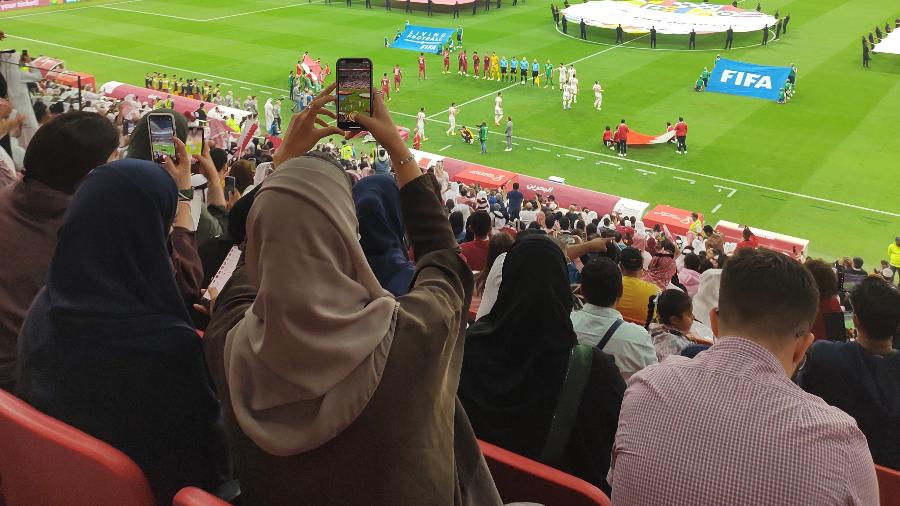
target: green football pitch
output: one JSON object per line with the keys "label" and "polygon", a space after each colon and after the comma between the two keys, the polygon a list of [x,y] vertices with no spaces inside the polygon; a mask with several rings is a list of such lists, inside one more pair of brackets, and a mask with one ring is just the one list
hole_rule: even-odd
{"label": "green football pitch", "polygon": [[[870,269],[886,256],[886,247],[900,231],[900,57],[876,55],[869,71],[861,68],[860,36],[900,15],[898,3],[881,0],[763,0],[763,11],[792,15],[787,34],[763,47],[760,34],[738,34],[727,57],[758,64],[799,66],[797,93],[789,105],[692,90],[693,83],[705,65],[711,68],[724,40],[723,35],[699,36],[696,50],[688,51],[686,36],[660,36],[658,50],[650,50],[647,36],[626,36],[626,44],[616,47],[609,31],[589,29],[587,43],[555,30],[547,0],[503,0],[503,7],[474,15],[465,8],[459,21],[442,12],[428,19],[422,11],[405,15],[400,1],[387,13],[379,0],[370,11],[358,0],[348,9],[344,1],[240,0],[93,0],[54,8],[14,11],[0,17],[0,27],[9,36],[4,45],[65,59],[69,68],[96,74],[99,84],[112,79],[142,86],[145,72],[156,71],[216,81],[242,98],[251,93],[263,98],[287,94],[287,75],[304,51],[331,64],[341,56],[368,56],[375,62],[376,79],[398,62],[404,71],[403,89],[388,103],[399,125],[414,127],[413,115],[423,106],[430,118],[423,150],[540,177],[563,176],[568,184],[640,200],[701,211],[710,223],[723,219],[809,239],[812,254],[831,260],[841,255],[862,255]],[[383,37],[392,35],[408,19],[414,24],[464,29],[464,46],[471,51],[575,63],[580,81],[580,101],[569,111],[562,111],[561,92],[440,73],[440,57],[428,56],[428,80],[416,81],[416,52],[383,48]],[[655,135],[680,115],[690,124],[687,155],[676,155],[672,145],[630,149],[625,161],[600,145],[603,127],[625,118],[633,130]],[[493,123],[493,97],[502,89],[505,112],[513,117],[516,147],[504,153],[501,127],[495,127],[485,156],[478,147],[444,135],[450,101],[461,105],[458,124]],[[599,79],[604,89],[603,111],[592,110],[591,84]]]}

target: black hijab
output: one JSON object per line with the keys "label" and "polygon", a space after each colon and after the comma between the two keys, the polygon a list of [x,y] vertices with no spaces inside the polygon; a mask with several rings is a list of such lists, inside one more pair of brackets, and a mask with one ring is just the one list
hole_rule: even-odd
{"label": "black hijab", "polygon": [[400,193],[393,178],[385,175],[373,175],[363,179],[351,189],[359,224],[360,242],[368,262],[381,286],[397,297],[408,293],[414,274],[414,266],[409,260],[405,243],[405,231],[400,202]]}
{"label": "black hijab", "polygon": [[458,395],[466,410],[478,437],[518,453],[534,458],[538,457],[549,429],[559,392],[566,372],[570,350],[577,342],[570,318],[573,300],[567,277],[566,260],[560,247],[549,237],[535,234],[518,241],[507,254],[503,267],[503,275],[497,301],[490,313],[475,323],[468,331]]}
{"label": "black hijab", "polygon": [[198,339],[177,286],[166,240],[177,209],[177,188],[172,178],[155,163],[137,160],[123,160],[104,165],[91,172],[71,199],[44,287],[39,293],[29,311],[19,337],[19,395],[33,406],[122,450],[143,469],[160,502],[168,504],[179,488],[193,484],[206,488],[216,486],[224,449],[218,427],[220,422],[219,407]]}

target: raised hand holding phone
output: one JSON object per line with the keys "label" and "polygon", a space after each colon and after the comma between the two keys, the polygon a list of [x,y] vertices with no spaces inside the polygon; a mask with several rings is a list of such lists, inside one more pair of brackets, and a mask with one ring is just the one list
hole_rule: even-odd
{"label": "raised hand holding phone", "polygon": [[372,78],[372,61],[367,58],[342,58],[337,61],[336,83],[337,87],[337,113],[338,127],[346,131],[358,131],[363,130],[363,126],[354,121],[351,116],[357,113],[371,114],[373,101]]}
{"label": "raised hand holding phone", "polygon": [[168,172],[175,182],[179,190],[185,190],[191,188],[191,173],[190,168],[191,164],[191,160],[186,152],[184,143],[178,138],[173,136],[172,141],[175,148],[176,157],[163,154],[161,160],[160,165]]}

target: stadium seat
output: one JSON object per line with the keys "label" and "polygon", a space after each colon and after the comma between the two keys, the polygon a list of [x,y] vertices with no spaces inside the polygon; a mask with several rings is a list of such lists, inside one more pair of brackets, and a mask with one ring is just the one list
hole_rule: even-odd
{"label": "stadium seat", "polygon": [[230,504],[215,496],[195,487],[186,487],[180,491],[173,499],[173,506],[229,506]]}
{"label": "stadium seat", "polygon": [[26,506],[48,505],[87,506],[152,506],[156,504],[150,486],[140,468],[127,456],[115,448],[37,410],[7,392],[0,390],[0,486],[7,505]]}
{"label": "stadium seat", "polygon": [[886,467],[875,465],[879,488],[880,502],[882,506],[900,506],[900,472]]}
{"label": "stadium seat", "polygon": [[610,500],[602,491],[585,481],[548,466],[479,440],[479,445],[484,455],[501,497],[504,503],[519,502],[533,502],[549,506],[611,506]]}

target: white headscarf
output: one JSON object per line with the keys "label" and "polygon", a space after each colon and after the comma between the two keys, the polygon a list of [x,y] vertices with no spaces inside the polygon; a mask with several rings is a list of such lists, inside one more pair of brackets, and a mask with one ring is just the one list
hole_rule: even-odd
{"label": "white headscarf", "polygon": [[714,308],[718,306],[720,284],[722,269],[710,269],[700,274],[700,282],[698,290],[693,299],[693,314],[696,319],[709,326],[710,322],[709,312]]}
{"label": "white headscarf", "polygon": [[367,261],[357,237],[358,224],[348,180],[339,168],[326,160],[301,156],[285,163],[267,179],[258,192],[247,222],[246,263],[250,280],[259,287],[256,300],[239,323],[228,333],[225,350],[225,369],[235,417],[243,432],[266,452],[280,457],[311,451],[333,439],[354,422],[367,405],[380,382],[395,331],[398,303],[378,282]]}

